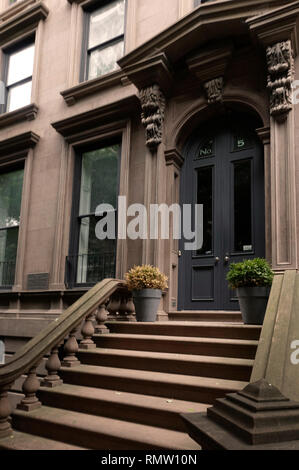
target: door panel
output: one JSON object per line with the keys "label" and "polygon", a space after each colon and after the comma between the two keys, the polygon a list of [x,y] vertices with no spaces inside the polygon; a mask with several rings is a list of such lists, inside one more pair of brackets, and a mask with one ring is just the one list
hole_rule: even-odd
{"label": "door panel", "polygon": [[201,129],[201,132],[194,136],[186,150],[185,161],[181,178],[181,204],[203,204],[203,247],[197,251],[185,251],[186,240],[182,240],[180,247],[181,254],[179,272],[179,308],[183,310],[237,310],[239,306],[234,291],[229,290],[226,278],[230,263],[263,256],[265,252],[264,205],[264,173],[262,148],[254,132],[255,126],[243,119],[243,127],[241,117],[235,121],[228,119],[221,121],[214,121],[211,125]]}

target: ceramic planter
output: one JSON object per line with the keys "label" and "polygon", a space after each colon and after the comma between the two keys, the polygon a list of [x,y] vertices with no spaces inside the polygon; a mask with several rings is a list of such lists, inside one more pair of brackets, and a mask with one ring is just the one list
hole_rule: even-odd
{"label": "ceramic planter", "polygon": [[271,288],[269,287],[245,287],[237,289],[237,295],[239,300],[240,306],[241,311],[244,324],[253,325],[262,325],[264,321],[266,311]]}
{"label": "ceramic planter", "polygon": [[135,307],[136,315],[137,322],[156,322],[158,308],[162,297],[162,291],[154,289],[143,289],[145,290],[133,291],[133,299]]}

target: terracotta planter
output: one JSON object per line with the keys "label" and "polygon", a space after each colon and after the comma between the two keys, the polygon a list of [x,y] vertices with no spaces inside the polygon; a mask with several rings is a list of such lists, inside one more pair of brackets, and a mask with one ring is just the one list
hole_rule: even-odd
{"label": "terracotta planter", "polygon": [[240,306],[241,311],[244,324],[253,325],[262,325],[264,321],[266,311],[270,293],[271,287],[244,287],[237,289],[237,295],[239,300]]}
{"label": "terracotta planter", "polygon": [[158,309],[162,296],[162,291],[153,289],[145,289],[138,291],[133,291],[133,299],[135,307],[136,315],[137,322],[155,322],[157,318],[157,313]]}

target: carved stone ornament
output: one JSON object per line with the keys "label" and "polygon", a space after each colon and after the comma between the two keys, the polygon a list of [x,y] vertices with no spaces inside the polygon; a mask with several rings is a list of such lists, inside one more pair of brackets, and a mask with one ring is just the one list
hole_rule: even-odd
{"label": "carved stone ornament", "polygon": [[146,129],[146,145],[152,149],[156,149],[162,141],[164,117],[165,113],[165,98],[159,86],[155,84],[149,87],[145,88],[141,90],[139,96],[141,104],[142,110],[142,123]]}
{"label": "carved stone ornament", "polygon": [[277,43],[274,45],[267,48],[268,80],[268,84],[267,86],[270,91],[270,109],[271,115],[279,119],[284,119],[292,108],[292,84],[294,77],[294,60],[292,48],[290,39],[288,41]]}
{"label": "carved stone ornament", "polygon": [[215,103],[222,102],[223,98],[223,88],[224,82],[223,77],[220,77],[206,82],[204,85],[208,101],[211,104]]}

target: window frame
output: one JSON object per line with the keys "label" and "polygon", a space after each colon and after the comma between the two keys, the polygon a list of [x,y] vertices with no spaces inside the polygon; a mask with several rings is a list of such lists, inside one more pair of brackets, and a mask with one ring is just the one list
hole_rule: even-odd
{"label": "window frame", "polygon": [[[106,140],[99,142],[94,142],[88,145],[80,146],[75,149],[75,159],[73,175],[72,205],[69,242],[68,258],[80,256],[79,249],[80,234],[81,224],[81,220],[85,218],[91,218],[95,216],[95,213],[80,215],[79,211],[80,207],[81,184],[82,178],[82,166],[83,154],[115,145],[119,145],[118,156],[118,161],[117,192],[117,198],[120,193],[121,178],[120,180],[121,171],[122,151],[122,137],[120,134]],[[77,261],[75,266],[73,266],[71,279],[67,278],[67,269],[66,272],[66,276],[65,283],[67,287],[84,288],[91,288],[95,283],[77,283]],[[117,260],[118,238],[116,236],[115,258],[117,264]],[[116,234],[117,232],[117,225],[118,207],[116,207]],[[114,266],[117,270],[117,265]]]}
{"label": "window frame", "polygon": [[[4,114],[17,111],[21,109],[25,106],[32,104],[32,88],[31,93],[30,102],[25,105],[23,105],[12,111],[7,110],[8,102],[8,97],[10,89],[24,84],[29,82],[33,83],[34,64],[35,60],[36,46],[36,36],[34,31],[33,35],[32,33],[28,36],[19,40],[15,43],[2,48],[3,59],[2,80],[4,84],[5,88],[4,93],[4,103],[0,105],[0,115]],[[8,86],[7,84],[8,78],[9,62],[11,55],[26,48],[31,45],[35,46],[34,47],[34,56],[32,74],[30,77],[23,79]]]}
{"label": "window frame", "polygon": [[[13,280],[11,284],[7,285],[0,284],[0,291],[11,290],[15,284],[16,275],[17,267],[17,260],[19,247],[20,231],[21,223],[22,207],[22,203],[24,194],[24,190],[25,184],[24,186],[25,176],[25,166],[26,162],[24,158],[13,163],[4,164],[4,166],[0,165],[0,173],[2,174],[11,173],[15,171],[23,170],[22,194],[20,208],[20,221],[18,225],[13,227],[6,227],[0,228],[0,232],[7,231],[13,229],[18,229],[18,238],[17,243],[16,258],[14,262],[15,264],[14,269]],[[0,263],[10,262],[8,261],[0,260]]]}
{"label": "window frame", "polygon": [[[83,7],[83,26],[82,49],[81,55],[80,78],[79,76],[80,83],[91,80],[88,75],[90,59],[90,52],[97,50],[103,50],[110,46],[119,42],[123,41],[124,49],[124,56],[126,52],[126,40],[127,20],[128,4],[128,0],[124,0],[124,33],[103,43],[101,43],[88,49],[89,36],[90,28],[90,15],[95,11],[113,2],[113,0],[103,0],[98,4],[94,4],[93,2]],[[93,78],[96,79],[105,76],[115,72],[114,70],[107,73]]]}

